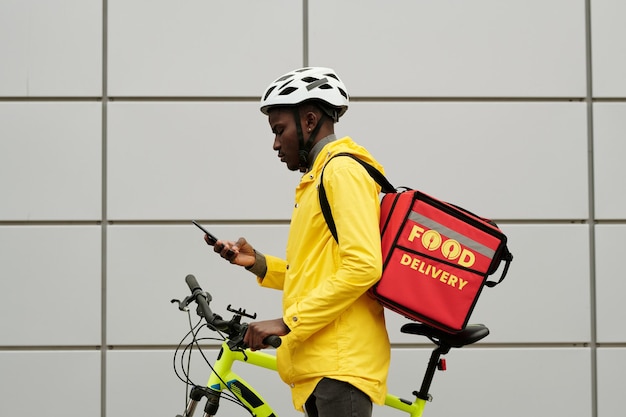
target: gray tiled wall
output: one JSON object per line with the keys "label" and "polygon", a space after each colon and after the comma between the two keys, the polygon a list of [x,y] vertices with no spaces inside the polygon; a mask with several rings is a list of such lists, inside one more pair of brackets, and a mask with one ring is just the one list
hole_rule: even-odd
{"label": "gray tiled wall", "polygon": [[[426,415],[621,417],[621,389],[626,383],[626,308],[621,300],[626,287],[621,264],[626,238],[626,171],[621,156],[626,152],[626,3],[619,0],[330,1],[94,0],[0,0],[0,415],[14,415],[25,411],[70,416],[174,415],[183,411],[185,390],[172,371],[172,353],[187,328],[187,319],[169,301],[187,295],[183,277],[192,272],[213,295],[216,312],[233,303],[268,319],[280,314],[280,293],[257,288],[252,276],[215,258],[189,220],[200,219],[218,236],[230,239],[245,235],[261,252],[283,254],[297,173],[289,173],[273,153],[271,131],[256,105],[263,88],[278,75],[303,65],[334,66],[352,94],[351,108],[335,130],[362,143],[380,159],[393,183],[412,186],[496,219],[508,236],[516,260],[502,286],[485,290],[471,320],[487,324],[493,333],[481,344],[448,354],[448,372],[437,374]],[[390,390],[408,399],[417,387],[428,355],[426,342],[397,332],[404,319],[390,312],[387,318],[394,345]],[[240,367],[282,415],[294,415],[287,390],[274,373]],[[200,383],[208,374],[198,359],[194,374]],[[396,412],[376,407],[375,416],[394,416]]]}

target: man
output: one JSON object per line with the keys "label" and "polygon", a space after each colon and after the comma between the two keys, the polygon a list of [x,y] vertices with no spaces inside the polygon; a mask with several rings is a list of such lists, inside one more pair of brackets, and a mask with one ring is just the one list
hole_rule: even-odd
{"label": "man", "polygon": [[[367,290],[380,279],[382,271],[379,226],[379,187],[362,166],[349,157],[329,158],[340,152],[348,152],[382,170],[369,152],[347,137],[336,139],[333,126],[347,110],[349,100],[345,87],[333,70],[326,68],[303,68],[285,74],[267,88],[261,100],[261,111],[268,116],[269,124],[275,136],[273,148],[289,170],[304,172],[297,188],[285,259],[259,253],[242,237],[236,242],[217,241],[213,249],[232,263],[245,267],[255,274],[260,286],[283,290],[283,318],[251,323],[244,340],[253,349],[265,349],[264,338],[270,335],[282,336],[282,345],[277,351],[278,370],[281,377],[291,387],[294,406],[300,410],[304,407],[308,416],[334,417],[372,416],[372,402],[384,404],[390,355],[390,347],[381,305],[367,294]],[[320,175],[327,162],[324,174],[324,184],[338,232],[338,243],[332,236],[321,212],[318,194]]]}

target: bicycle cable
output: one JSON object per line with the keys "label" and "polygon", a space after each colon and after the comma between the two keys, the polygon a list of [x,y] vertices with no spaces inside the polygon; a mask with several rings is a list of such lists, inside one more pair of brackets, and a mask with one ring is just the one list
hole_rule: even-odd
{"label": "bicycle cable", "polygon": [[[189,387],[198,385],[190,379],[191,359],[194,344],[208,366],[228,391],[221,391],[221,397],[226,400],[238,405],[248,411],[250,411],[235,394],[223,378],[214,369],[210,361],[206,356],[199,342],[206,340],[211,340],[224,342],[226,338],[220,330],[203,322],[202,317],[195,326],[191,319],[191,313],[187,309],[188,319],[190,329],[177,346],[174,356],[173,365],[176,376],[186,385],[185,394],[185,408],[186,402],[189,397]],[[216,337],[210,337],[198,338],[198,333],[205,327],[216,332],[220,335],[221,339]],[[182,351],[180,359],[181,363],[181,371],[185,378],[180,375],[176,366],[176,359],[184,342],[190,335],[193,339],[186,345]],[[185,355],[187,352],[187,364],[185,364]]]}
{"label": "bicycle cable", "polygon": [[[191,382],[188,375],[185,371],[184,360],[184,353],[187,348],[186,346],[181,357],[181,371],[185,377],[184,379],[178,371],[177,364],[177,360],[178,354],[185,341],[189,336],[193,334],[196,329],[201,325],[201,320],[195,325],[192,324],[190,314],[188,313],[189,319],[190,329],[184,337],[182,338],[177,347],[173,359],[173,365],[174,371],[177,377],[183,382],[188,385]],[[190,363],[187,364],[187,369],[191,368],[190,367]]]}

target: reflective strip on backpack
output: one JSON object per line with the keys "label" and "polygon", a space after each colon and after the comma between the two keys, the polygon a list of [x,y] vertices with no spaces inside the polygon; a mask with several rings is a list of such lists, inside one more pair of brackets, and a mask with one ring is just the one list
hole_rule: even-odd
{"label": "reflective strip on backpack", "polygon": [[439,232],[447,237],[455,240],[464,246],[488,258],[493,258],[496,251],[484,245],[441,224],[432,219],[425,217],[423,214],[413,211],[409,215],[409,219],[428,228]]}

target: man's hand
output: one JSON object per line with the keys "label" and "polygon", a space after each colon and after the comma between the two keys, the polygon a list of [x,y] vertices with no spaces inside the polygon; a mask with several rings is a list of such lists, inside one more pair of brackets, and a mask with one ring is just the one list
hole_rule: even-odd
{"label": "man's hand", "polygon": [[213,245],[215,253],[219,253],[221,257],[227,260],[231,263],[245,267],[250,267],[254,265],[256,258],[254,248],[242,237],[236,242],[219,240]]}
{"label": "man's hand", "polygon": [[284,323],[282,318],[278,318],[278,319],[254,322],[250,323],[244,338],[244,343],[254,351],[269,347],[262,341],[269,335],[283,336],[289,333],[290,329]]}

